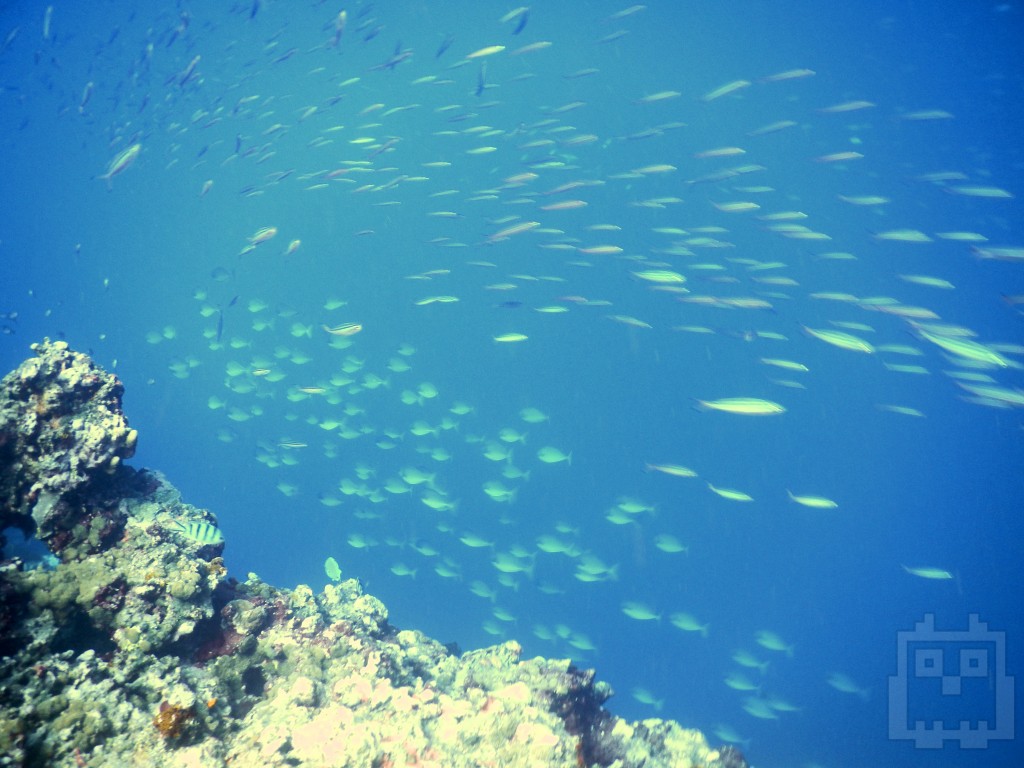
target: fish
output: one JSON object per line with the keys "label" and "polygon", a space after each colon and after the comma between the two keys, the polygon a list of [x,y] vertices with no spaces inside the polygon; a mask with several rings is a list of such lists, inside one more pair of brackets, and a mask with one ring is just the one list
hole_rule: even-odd
{"label": "fish", "polygon": [[472,59],[490,56],[505,50],[505,46],[501,45],[491,45],[477,50],[471,53],[466,56],[467,59]]}
{"label": "fish", "polygon": [[851,334],[843,332],[824,329],[813,329],[802,325],[803,330],[808,334],[825,342],[834,346],[851,351],[855,351],[870,354],[875,352],[874,346],[865,340]]}
{"label": "fish", "polygon": [[735,213],[751,211],[760,209],[760,205],[756,203],[748,201],[734,201],[736,202],[718,203],[711,203],[718,210],[725,213]]}
{"label": "fish", "polygon": [[670,164],[662,163],[657,163],[634,169],[631,173],[644,175],[668,173],[675,171],[677,167]]}
{"label": "fish", "polygon": [[540,206],[540,210],[549,211],[555,211],[570,210],[585,207],[589,204],[585,201],[576,199],[571,199]]}
{"label": "fish", "polygon": [[189,63],[183,71],[172,77],[170,81],[177,80],[179,87],[182,88],[192,80],[197,78],[196,69],[202,57],[197,54]]}
{"label": "fish", "polygon": [[603,19],[604,22],[621,20],[622,19],[635,14],[644,10],[646,10],[647,6],[642,4],[636,4],[614,13]]}
{"label": "fish", "polygon": [[718,99],[722,97],[739,91],[751,85],[751,81],[740,79],[728,83],[717,88],[705,94],[701,97],[701,101],[708,102]]}
{"label": "fish", "polygon": [[529,7],[524,6],[516,8],[502,16],[498,23],[507,23],[515,21],[516,25],[513,30],[512,34],[517,35],[524,30],[527,23],[529,15]]}
{"label": "fish", "polygon": [[864,206],[883,205],[891,202],[890,198],[876,195],[868,195],[852,196],[838,195],[837,198],[852,205]]}
{"label": "fish", "polygon": [[649,471],[657,471],[670,476],[683,478],[696,477],[697,473],[693,470],[685,466],[673,464],[656,464],[646,463],[645,468]]}
{"label": "fish", "polygon": [[334,557],[329,557],[325,560],[324,569],[326,574],[330,580],[336,582],[340,580],[342,572],[338,563]]}
{"label": "fish", "polygon": [[783,359],[773,358],[760,358],[760,362],[764,364],[788,370],[802,372],[808,372],[809,368],[805,365],[797,362]]}
{"label": "fish", "polygon": [[901,274],[897,276],[902,280],[912,283],[924,286],[943,289],[954,289],[955,286],[950,282],[944,279],[936,277],[923,275],[915,275]]}
{"label": "fish", "polygon": [[769,650],[784,652],[788,657],[793,657],[794,646],[785,643],[781,637],[773,631],[765,630],[761,630],[756,633],[755,638],[756,642],[763,647]]}
{"label": "fish", "polygon": [[767,696],[764,700],[771,709],[777,712],[797,712],[802,709],[781,698],[776,696]]}
{"label": "fish", "polygon": [[500,343],[513,343],[525,341],[529,338],[526,334],[515,332],[510,332],[508,333],[500,334],[493,337],[493,341]]}
{"label": "fish", "polygon": [[977,247],[971,247],[972,254],[981,259],[987,259],[1019,263],[1024,261],[1024,247],[1014,247],[989,247],[985,248]]}
{"label": "fish", "polygon": [[778,715],[770,706],[766,700],[754,697],[750,697],[744,700],[743,709],[749,714],[760,719],[778,719]]}
{"label": "fish", "polygon": [[747,651],[741,649],[736,651],[732,657],[733,661],[744,667],[758,669],[763,675],[769,666],[769,662],[764,662],[760,660]]}
{"label": "fish", "polygon": [[815,71],[807,68],[796,68],[767,76],[761,79],[764,83],[771,83],[803,78],[813,76],[817,73]]}
{"label": "fish", "polygon": [[741,491],[733,489],[721,488],[715,486],[707,482],[707,488],[720,497],[730,500],[744,502],[753,501],[753,497]]}
{"label": "fish", "polygon": [[[846,162],[852,160],[862,159],[864,155],[855,151],[843,151],[819,156],[814,158],[814,161],[820,163],[831,163]],[[890,239],[888,238],[878,238],[881,239]]]}
{"label": "fish", "polygon": [[595,245],[597,246],[592,246],[577,248],[578,252],[588,255],[616,255],[622,253],[623,249],[621,247],[612,245]]}
{"label": "fish", "polygon": [[888,230],[874,233],[874,239],[881,241],[901,242],[912,243],[929,243],[933,241],[928,235],[918,230],[907,228],[902,229]]}
{"label": "fish", "polygon": [[551,554],[564,554],[571,557],[574,557],[580,554],[575,545],[565,541],[551,534],[546,534],[537,538],[536,543],[537,548],[546,553]]}
{"label": "fish", "polygon": [[903,570],[910,574],[921,578],[933,580],[950,580],[955,577],[950,571],[940,568],[927,566],[917,567],[910,567],[902,564]]}
{"label": "fish", "polygon": [[824,114],[838,114],[865,109],[876,107],[874,103],[864,100],[852,100],[827,107],[821,108],[818,111]]}
{"label": "fish", "polygon": [[835,501],[821,496],[795,495],[791,492],[787,490],[788,497],[796,503],[810,508],[819,509],[834,509],[839,506]]}
{"label": "fish", "polygon": [[517,56],[530,53],[550,47],[553,44],[549,41],[538,41],[523,46],[510,52],[509,56]]}
{"label": "fish", "polygon": [[785,413],[786,409],[781,405],[775,402],[758,398],[748,398],[739,397],[735,398],[726,398],[715,400],[695,400],[702,410],[712,410],[741,415],[775,415]]}
{"label": "fish", "polygon": [[621,607],[624,614],[630,618],[641,621],[646,621],[653,620],[660,621],[662,616],[645,604],[637,602],[624,602]]}
{"label": "fish", "polygon": [[1024,391],[1017,389],[1012,389],[993,384],[977,383],[970,383],[963,381],[956,381],[957,385],[979,398],[995,403],[1017,407],[1024,407]]}
{"label": "fish", "polygon": [[355,335],[363,330],[363,325],[356,323],[346,323],[334,327],[330,327],[325,324],[321,325],[322,329],[330,335],[345,337]]}
{"label": "fish", "polygon": [[760,689],[760,685],[749,680],[745,675],[734,672],[727,676],[724,680],[726,686],[738,691],[756,691]]}
{"label": "fish", "polygon": [[217,526],[209,522],[197,521],[192,521],[186,524],[179,521],[172,521],[172,529],[194,542],[202,546],[210,545],[215,546],[224,542],[223,534]]}
{"label": "fish", "polygon": [[335,19],[334,24],[334,33],[331,39],[327,44],[327,48],[332,48],[337,46],[343,34],[347,24],[347,10],[341,10]]}
{"label": "fish", "polygon": [[487,237],[488,242],[493,242],[505,239],[514,235],[522,233],[541,226],[540,222],[532,221],[521,222],[501,230]]}
{"label": "fish", "polygon": [[731,744],[738,744],[745,747],[749,744],[749,739],[741,735],[731,726],[724,724],[718,724],[711,731],[714,736],[724,742]]}
{"label": "fish", "polygon": [[830,674],[826,680],[827,684],[840,692],[857,695],[864,701],[868,701],[870,696],[869,689],[864,688],[855,683],[852,679],[845,674],[839,672]]}
{"label": "fish", "polygon": [[790,120],[781,120],[763,126],[748,132],[746,135],[753,137],[765,135],[778,132],[798,125],[797,122]]}
{"label": "fish", "polygon": [[276,227],[270,226],[272,227],[263,227],[256,231],[248,240],[249,244],[252,246],[256,246],[273,238],[278,232]]}
{"label": "fish", "polygon": [[960,358],[1000,368],[1010,367],[1011,363],[1008,359],[983,344],[966,339],[947,336],[918,329],[918,333],[921,338]]}
{"label": "fish", "polygon": [[454,36],[449,34],[444,37],[437,50],[435,53],[435,59],[439,58],[448,50],[455,40]]}
{"label": "fish", "polygon": [[459,540],[464,545],[471,548],[489,548],[494,546],[494,542],[483,538],[475,534],[466,532]]}
{"label": "fish", "polygon": [[653,707],[657,711],[661,710],[664,703],[664,699],[658,699],[647,689],[639,687],[634,687],[631,692],[634,699],[639,702]]}
{"label": "fish", "polygon": [[635,328],[652,329],[653,327],[648,323],[632,316],[615,314],[605,315],[609,319]]}
{"label": "fish", "polygon": [[[588,553],[580,556],[579,560],[576,567],[578,579],[581,573],[595,578],[588,580],[604,580],[609,579],[614,580],[618,580],[618,564],[609,566],[596,556]],[[580,579],[585,581],[589,579]]]}
{"label": "fish", "polygon": [[671,613],[670,619],[671,623],[680,630],[691,632],[699,632],[702,637],[708,637],[710,624],[701,624],[695,617],[688,613],[682,612]]}
{"label": "fish", "polygon": [[400,577],[410,577],[414,579],[416,578],[417,569],[409,567],[403,563],[399,562],[393,564],[390,569],[393,574]]}
{"label": "fish", "polygon": [[94,87],[94,81],[90,81],[85,84],[78,108],[79,114],[85,114],[85,109],[91,97]]}
{"label": "fish", "polygon": [[524,573],[532,579],[534,565],[532,557],[526,559],[520,558],[512,553],[497,553],[492,563],[493,567],[500,572],[508,574],[515,573]]}
{"label": "fish", "polygon": [[682,95],[680,92],[672,90],[665,90],[644,96],[639,99],[634,101],[635,104],[647,104],[662,101],[679,97]]}
{"label": "fish", "polygon": [[643,270],[630,273],[638,279],[658,284],[677,284],[685,282],[686,278],[680,273],[670,270]]}
{"label": "fish", "polygon": [[655,547],[661,551],[669,554],[673,554],[682,552],[687,554],[690,549],[673,536],[666,534],[659,534],[654,539]]}
{"label": "fish", "polygon": [[96,177],[107,182],[108,189],[112,189],[112,179],[127,170],[135,161],[141,152],[142,147],[141,143],[135,143],[116,155],[108,166],[106,173]]}
{"label": "fish", "polygon": [[943,187],[948,192],[953,194],[972,197],[1009,199],[1015,197],[1012,193],[1001,188],[990,186],[976,186],[967,185],[963,186],[957,186]]}
{"label": "fish", "polygon": [[527,407],[520,410],[519,415],[524,422],[535,424],[549,421],[550,417],[545,414],[538,409],[533,407]]}
{"label": "fish", "polygon": [[571,466],[572,456],[571,452],[567,454],[556,448],[551,446],[545,446],[538,450],[537,455],[538,459],[543,462],[549,464],[555,464],[563,462]]}

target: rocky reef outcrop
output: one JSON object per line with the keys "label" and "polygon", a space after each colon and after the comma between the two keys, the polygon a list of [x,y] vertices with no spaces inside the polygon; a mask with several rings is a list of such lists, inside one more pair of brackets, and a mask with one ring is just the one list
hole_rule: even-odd
{"label": "rocky reef outcrop", "polygon": [[0,381],[0,530],[18,528],[44,542],[55,558],[50,567],[31,567],[16,556],[0,562],[0,766],[307,766],[567,766],[695,766],[741,768],[747,764],[734,748],[712,749],[701,734],[669,721],[626,722],[603,708],[611,689],[565,660],[525,659],[514,641],[461,655],[416,631],[390,626],[385,606],[352,580],[327,585],[319,595],[303,585],[291,591],[264,584],[252,573],[243,582],[229,576],[221,557],[224,545],[213,514],[185,503],[160,473],[126,466],[138,439],[121,412],[122,383],[63,342],[33,344],[34,356]]}

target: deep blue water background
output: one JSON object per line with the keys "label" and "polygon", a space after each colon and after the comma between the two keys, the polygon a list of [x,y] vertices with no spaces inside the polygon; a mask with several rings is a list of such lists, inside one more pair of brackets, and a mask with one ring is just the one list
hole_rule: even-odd
{"label": "deep blue water background", "polygon": [[[388,605],[392,622],[471,649],[515,637],[529,655],[572,656],[617,689],[608,707],[627,718],[669,717],[707,732],[728,724],[756,766],[1009,765],[1021,754],[1016,742],[993,742],[987,750],[923,750],[887,737],[887,677],[896,673],[897,635],[932,613],[940,629],[964,629],[971,612],[1005,634],[1010,674],[1021,672],[1022,411],[968,402],[947,372],[961,369],[898,317],[809,295],[827,290],[926,307],[989,344],[1023,344],[1022,316],[1000,296],[1024,294],[1024,263],[976,259],[966,243],[935,238],[935,232],[977,231],[995,246],[1022,246],[1022,6],[1015,2],[655,2],[623,19],[607,20],[626,3],[535,3],[521,35],[498,21],[513,6],[488,2],[346,4],[348,24],[337,47],[327,48],[339,6],[273,1],[209,10],[200,4],[54,3],[48,39],[43,36],[44,3],[3,3],[0,18],[0,313],[17,313],[0,345],[3,370],[16,366],[40,337],[65,338],[125,380],[125,412],[141,434],[135,465],[161,469],[190,502],[213,509],[227,538],[226,563],[239,579],[252,570],[271,583],[324,585],[327,555]],[[684,304],[632,277],[634,257],[663,260],[687,276],[691,294],[733,298],[781,291],[770,312]],[[428,470],[458,508],[439,514],[419,502],[420,489],[378,502],[337,490],[362,466],[373,489],[410,466]],[[745,669],[762,691],[800,708],[765,721],[743,711],[746,695],[723,684],[740,647],[771,663],[764,674]],[[576,531],[562,537],[617,568],[617,581],[578,582],[573,558],[536,551],[535,540],[562,523]],[[915,345],[922,355],[855,354],[802,334],[838,322],[868,323],[871,343]],[[776,399],[788,412],[764,419],[693,410],[693,400],[735,396]],[[530,478],[507,481],[481,451],[506,426],[528,433],[512,459]],[[956,195],[915,177],[948,170],[1017,195],[1009,200]],[[694,257],[658,253],[683,238],[652,229],[718,227],[731,249],[694,248]],[[756,216],[795,210],[829,241],[784,239]],[[532,574],[503,587],[491,560],[517,546],[536,554]],[[389,384],[376,389],[329,385],[349,356]],[[782,262],[796,286],[758,285],[741,259]],[[604,520],[621,496],[655,506],[625,527]],[[139,159],[107,187],[98,177],[120,150],[140,142]],[[992,696],[980,689],[941,714],[957,721],[986,711]],[[348,350],[333,349],[321,324],[362,323]],[[933,235],[930,244],[876,240],[871,233],[907,227]],[[487,242],[515,216],[565,233],[535,231]],[[592,641],[594,652],[536,636],[561,625]],[[838,510],[811,510],[788,501],[787,490],[836,499]],[[758,647],[754,634],[768,628],[795,646],[792,656]],[[938,582],[907,575],[901,564],[944,567],[957,578]],[[480,489],[490,479],[518,489],[513,504],[494,503]],[[765,169],[717,182],[686,181],[749,162]],[[711,624],[707,639],[669,623],[678,610]],[[617,257],[541,247],[555,243],[621,246]],[[655,462],[692,466],[699,478],[680,479],[644,469]],[[837,671],[869,690],[867,701],[825,683]],[[546,444],[572,453],[572,465],[540,463],[535,451]],[[662,619],[639,622],[622,614],[623,601],[648,604]],[[948,291],[906,282],[898,274],[938,275],[957,286]],[[256,230],[272,225],[280,232],[249,255],[237,255]],[[254,392],[226,388],[228,363],[240,363]],[[794,374],[761,365],[760,357],[796,359],[811,370]],[[666,532],[688,544],[689,554],[664,554],[652,542]],[[406,406],[399,396],[429,381],[440,395]],[[459,425],[422,438],[408,433],[416,420],[438,427],[446,417]],[[753,85],[708,103],[699,97],[740,78]],[[695,153],[734,145],[747,150],[740,158],[696,159]],[[1003,387],[1023,386],[1017,366],[987,372]],[[338,395],[288,400],[290,389],[323,385]],[[706,483],[750,493],[747,505],[712,495]],[[327,418],[365,433],[350,440],[315,425]],[[863,98],[876,107],[834,115],[819,109]],[[849,163],[815,163],[812,158],[852,149],[865,157]],[[711,203],[758,201],[755,213],[721,213]],[[885,195],[889,204],[859,208],[838,195]],[[677,170],[630,179],[615,176],[659,162]],[[761,77],[805,67],[815,76],[766,84]],[[946,109],[954,119],[907,121],[901,113]],[[466,548],[458,539],[469,531],[496,543],[494,550]],[[322,179],[346,161],[365,161],[369,171]],[[218,314],[202,317],[202,306],[223,310],[223,344],[211,344]],[[470,52],[498,43],[507,50],[457,67]],[[207,405],[212,395],[250,417],[243,422]],[[586,199],[584,209],[540,211],[558,199]],[[798,125],[766,136],[746,134],[781,119]],[[641,140],[624,138],[674,121],[687,124]],[[883,362],[924,365],[927,375],[888,371]],[[462,572],[458,581],[433,572],[442,556]],[[181,86],[174,78],[198,54],[197,77]],[[371,70],[399,50],[413,54],[391,70]],[[551,419],[525,425],[517,414],[530,405]],[[884,403],[919,408],[924,419],[878,409]],[[496,603],[470,593],[475,580],[498,591]],[[578,180],[604,182],[550,195],[539,194]],[[460,302],[417,306],[419,298],[452,294]],[[513,189],[503,180],[532,170],[539,177]],[[262,366],[287,375],[276,383],[248,372]],[[527,333],[524,343],[495,344],[497,333]],[[349,547],[353,532],[377,540],[375,548]],[[606,318],[632,315],[653,327],[639,329]],[[515,57],[512,50],[540,40],[551,46]],[[682,95],[648,104],[639,99],[669,89]],[[659,208],[634,205],[667,196],[682,199]],[[662,707],[638,702],[634,689],[647,689]],[[417,570],[415,579],[390,571],[399,562]],[[416,451],[443,446],[448,462]],[[570,308],[561,315],[534,311],[554,303]],[[714,333],[675,331],[672,326],[708,326]],[[448,411],[458,401],[474,407],[462,417]],[[611,302],[582,307],[567,295]],[[270,468],[259,455],[296,462]],[[411,370],[388,371],[399,356]]]}

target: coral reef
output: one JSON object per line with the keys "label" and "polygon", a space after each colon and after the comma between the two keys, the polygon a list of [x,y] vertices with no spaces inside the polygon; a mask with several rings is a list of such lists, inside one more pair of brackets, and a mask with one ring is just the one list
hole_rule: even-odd
{"label": "coral reef", "polygon": [[33,345],[34,356],[0,382],[0,528],[18,527],[39,537],[60,560],[54,569],[29,569],[15,557],[0,566],[0,766],[165,766],[503,766],[694,766],[741,768],[747,764],[734,748],[712,749],[701,734],[669,721],[626,722],[602,708],[612,690],[566,661],[522,658],[516,642],[459,655],[418,632],[390,626],[385,606],[352,580],[327,585],[319,595],[303,585],[289,591],[267,585],[251,574],[241,582],[229,576],[220,557],[224,541],[189,534],[217,526],[213,514],[186,504],[160,473],[126,467],[137,438],[121,413],[122,384],[83,355],[49,341]]}

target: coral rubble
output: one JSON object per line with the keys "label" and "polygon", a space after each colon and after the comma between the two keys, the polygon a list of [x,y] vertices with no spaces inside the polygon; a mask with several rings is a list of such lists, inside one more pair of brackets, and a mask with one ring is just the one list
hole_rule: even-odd
{"label": "coral rubble", "polygon": [[515,642],[458,655],[419,632],[391,627],[385,606],[352,580],[327,585],[319,595],[303,585],[291,591],[268,586],[251,573],[242,583],[228,576],[221,557],[224,542],[208,543],[186,535],[193,522],[216,526],[214,515],[185,503],[160,473],[128,467],[137,437],[121,413],[121,383],[63,342],[33,344],[34,356],[0,382],[0,530],[17,527],[40,538],[58,559],[57,567],[28,569],[17,557],[0,563],[0,766],[308,766],[696,766],[744,768],[744,758],[732,748],[712,749],[700,733],[660,719],[630,724],[603,709],[611,689],[565,661],[522,658]]}

